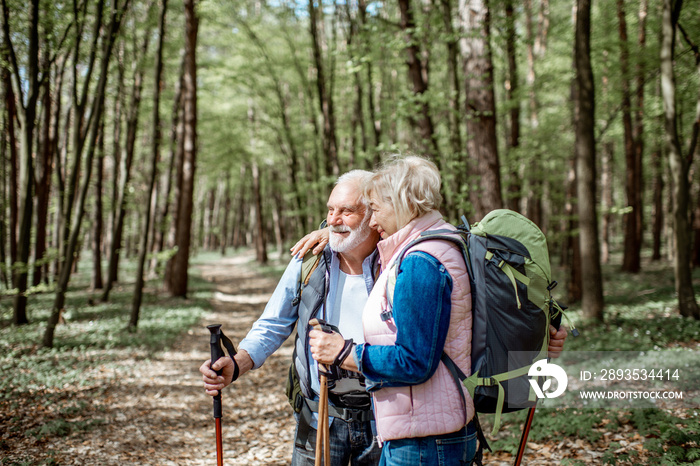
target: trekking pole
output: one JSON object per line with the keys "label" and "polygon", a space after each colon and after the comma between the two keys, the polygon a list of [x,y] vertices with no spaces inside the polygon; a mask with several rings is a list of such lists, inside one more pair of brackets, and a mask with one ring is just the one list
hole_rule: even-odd
{"label": "trekking pole", "polygon": [[515,461],[514,466],[519,466],[522,460],[526,446],[526,444],[529,433],[534,416],[536,405],[529,408],[528,413],[525,425],[522,434],[517,454]]}
{"label": "trekking pole", "polygon": [[[222,415],[222,410],[221,393],[219,390],[218,394],[213,397],[213,412],[215,421],[216,433],[217,466],[223,466],[223,456],[222,433],[221,421]],[[211,334],[210,340],[211,356],[211,365],[224,355],[220,342],[221,336],[221,324],[216,324],[207,326]],[[221,370],[215,372],[219,375],[221,375]]]}
{"label": "trekking pole", "polygon": [[[328,408],[328,392],[327,375],[322,371],[327,371],[324,365],[319,364],[320,391],[319,408],[318,413],[316,446],[315,457],[315,466],[321,466],[321,455],[323,455],[323,462],[324,466],[330,466],[330,446],[329,431]],[[316,330],[324,331],[322,324],[317,319],[313,319],[308,323]]]}

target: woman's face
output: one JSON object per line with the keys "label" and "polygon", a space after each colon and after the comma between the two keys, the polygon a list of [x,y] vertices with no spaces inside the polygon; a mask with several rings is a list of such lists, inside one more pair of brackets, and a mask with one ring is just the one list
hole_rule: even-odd
{"label": "woman's face", "polygon": [[377,231],[382,239],[385,239],[398,231],[398,226],[395,212],[392,204],[374,193],[373,192],[370,201],[370,206],[373,212],[370,221],[369,226]]}

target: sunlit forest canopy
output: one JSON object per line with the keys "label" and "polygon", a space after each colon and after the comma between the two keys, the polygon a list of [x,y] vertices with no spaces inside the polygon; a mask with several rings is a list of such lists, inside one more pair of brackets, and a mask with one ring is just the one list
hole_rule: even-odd
{"label": "sunlit forest canopy", "polygon": [[[417,154],[434,160],[442,174],[443,213],[452,223],[477,221],[490,210],[505,207],[525,214],[546,232],[554,260],[564,268],[565,293],[598,320],[604,318],[601,264],[618,263],[624,272],[638,273],[644,260],[673,261],[681,314],[698,316],[689,273],[700,258],[696,244],[699,182],[694,162],[698,131],[700,18],[689,4],[667,0],[588,2],[446,0],[381,2],[183,1],[98,0],[94,2],[3,2],[2,96],[2,284],[13,299],[13,321],[26,322],[27,297],[33,292],[57,292],[52,321],[57,320],[73,270],[82,255],[92,255],[94,284],[106,301],[120,274],[120,257],[137,258],[136,278],[161,276],[172,294],[186,296],[188,260],[195,252],[252,246],[262,264],[273,251],[279,253],[323,220],[328,193],[337,176],[353,168],[372,169],[394,154]],[[133,326],[139,321],[135,298]]]}

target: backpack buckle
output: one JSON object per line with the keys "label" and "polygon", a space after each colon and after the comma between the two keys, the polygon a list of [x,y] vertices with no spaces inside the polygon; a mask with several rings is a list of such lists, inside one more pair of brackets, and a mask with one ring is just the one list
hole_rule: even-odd
{"label": "backpack buckle", "polygon": [[393,312],[390,310],[386,310],[380,313],[380,317],[383,322],[386,322],[392,319],[393,315]]}

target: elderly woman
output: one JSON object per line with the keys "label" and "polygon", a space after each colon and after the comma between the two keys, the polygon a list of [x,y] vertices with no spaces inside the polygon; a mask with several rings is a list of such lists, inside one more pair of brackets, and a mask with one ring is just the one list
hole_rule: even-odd
{"label": "elderly woman", "polygon": [[[476,430],[473,425],[474,405],[466,390],[458,384],[440,359],[444,351],[466,375],[470,373],[471,324],[471,298],[466,266],[459,250],[447,241],[425,241],[411,248],[404,257],[399,275],[393,268],[398,255],[411,242],[427,230],[454,229],[438,212],[442,199],[440,192],[440,176],[435,164],[425,159],[413,156],[393,159],[374,174],[366,185],[364,194],[373,209],[370,224],[383,239],[377,244],[383,269],[368,299],[363,315],[365,343],[356,345],[340,366],[364,374],[373,397],[378,438],[383,443],[381,465],[471,465],[476,447]],[[310,344],[313,356],[319,363],[333,364],[341,353],[347,354],[347,345],[341,335],[312,331]]]}

